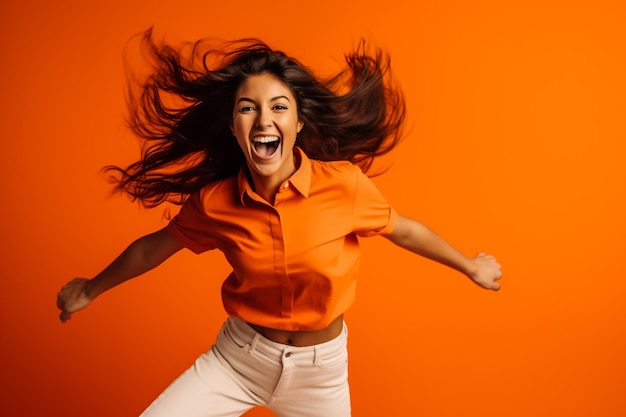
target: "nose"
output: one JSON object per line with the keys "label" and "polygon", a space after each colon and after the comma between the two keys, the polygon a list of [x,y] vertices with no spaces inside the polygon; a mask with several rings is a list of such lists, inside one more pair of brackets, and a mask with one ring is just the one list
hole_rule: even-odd
{"label": "nose", "polygon": [[271,112],[267,110],[262,109],[258,109],[257,116],[255,122],[255,126],[259,128],[261,128],[268,127],[272,125],[271,114]]}

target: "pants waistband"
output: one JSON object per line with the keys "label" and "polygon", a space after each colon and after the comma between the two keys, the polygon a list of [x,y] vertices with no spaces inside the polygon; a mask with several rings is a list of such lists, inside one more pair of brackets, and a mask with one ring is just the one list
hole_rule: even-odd
{"label": "pants waistband", "polygon": [[257,352],[277,362],[281,362],[285,359],[305,364],[315,365],[319,365],[332,358],[336,357],[337,353],[346,349],[347,339],[347,327],[344,322],[344,327],[342,333],[332,340],[316,345],[301,347],[297,347],[278,343],[266,338],[249,325],[244,321],[238,318],[229,318],[225,323],[223,327],[223,332],[231,338],[239,346],[246,349],[251,353]]}

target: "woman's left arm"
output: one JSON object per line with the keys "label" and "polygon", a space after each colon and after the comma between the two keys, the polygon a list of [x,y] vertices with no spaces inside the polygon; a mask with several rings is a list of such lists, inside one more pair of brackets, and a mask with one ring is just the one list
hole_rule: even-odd
{"label": "woman's left arm", "polygon": [[466,274],[470,279],[483,288],[497,291],[501,288],[498,282],[502,275],[499,264],[493,256],[483,253],[479,253],[473,258],[469,258],[461,253],[428,227],[417,221],[403,216],[398,216],[396,224],[392,233],[384,236],[397,245],[419,255],[440,263]]}

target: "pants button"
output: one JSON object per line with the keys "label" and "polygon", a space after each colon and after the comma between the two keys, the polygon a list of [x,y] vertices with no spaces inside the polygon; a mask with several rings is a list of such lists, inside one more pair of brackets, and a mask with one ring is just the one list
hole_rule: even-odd
{"label": "pants button", "polygon": [[288,358],[293,354],[291,352],[287,352],[286,354],[285,352],[285,357]]}

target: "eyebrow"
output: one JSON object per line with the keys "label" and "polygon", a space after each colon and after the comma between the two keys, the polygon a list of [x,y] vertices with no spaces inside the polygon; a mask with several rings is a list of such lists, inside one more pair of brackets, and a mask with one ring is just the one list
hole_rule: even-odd
{"label": "eyebrow", "polygon": [[[270,99],[270,101],[274,101],[282,99],[284,99],[290,102],[290,100],[287,96],[281,95],[280,96],[276,96]],[[256,103],[256,101],[250,98],[246,97],[242,97],[237,100],[237,104],[243,101],[247,101],[252,103]]]}

